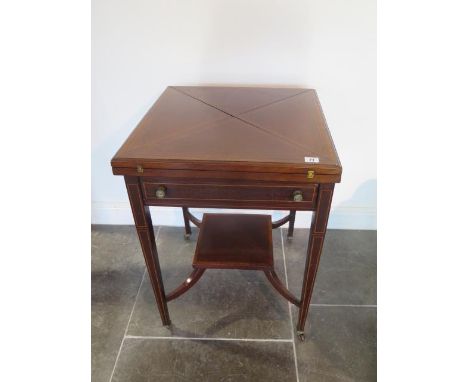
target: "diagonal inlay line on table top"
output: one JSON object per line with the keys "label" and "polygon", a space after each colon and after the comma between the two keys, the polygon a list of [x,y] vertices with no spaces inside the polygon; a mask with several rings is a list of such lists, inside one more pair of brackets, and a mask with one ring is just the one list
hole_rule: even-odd
{"label": "diagonal inlay line on table top", "polygon": [[[225,102],[225,107],[237,109],[239,113],[229,112],[218,106],[210,103],[209,99],[213,96],[211,89],[218,90],[220,89],[208,87],[202,89],[209,92],[205,95],[189,94],[183,89],[199,90],[199,87],[179,87],[169,86],[168,90],[172,91],[173,93],[192,101],[219,113],[224,117],[213,120],[200,122],[189,127],[185,127],[184,130],[175,132],[169,135],[158,136],[157,144],[169,144],[182,138],[183,139],[190,136],[194,133],[200,133],[215,127],[225,122],[231,118],[251,126],[257,127],[254,124],[238,117],[238,115],[245,114],[271,105],[280,102],[285,101],[293,97],[312,91],[311,89],[283,88],[272,88],[279,92],[275,97],[268,93],[271,88],[254,88],[258,92],[257,97],[263,99],[260,103],[254,98],[254,106],[249,107],[249,102],[244,99],[239,103],[235,98],[234,103],[229,102]],[[271,137],[277,135],[281,140],[283,144],[289,139],[280,134],[271,133],[269,130],[259,127],[258,130],[267,132]],[[147,148],[151,148],[155,145],[151,140],[138,145],[139,150]],[[226,89],[234,89],[242,93],[242,90],[252,90],[249,88],[223,88]],[[242,98],[243,94],[238,94],[238,97]],[[298,145],[292,143],[297,150]],[[223,98],[221,94],[221,105]],[[300,148],[307,151],[305,147]],[[215,96],[214,102],[217,101]],[[208,97],[208,100],[203,99]]]}
{"label": "diagonal inlay line on table top", "polygon": [[[195,147],[199,147],[201,146],[200,142],[194,144],[194,140],[199,140],[202,132],[210,134],[210,131],[216,134],[219,129],[223,130],[226,124],[230,124],[229,129],[245,129],[253,133],[260,134],[255,139],[259,139],[263,141],[270,140],[274,140],[277,144],[285,146],[292,146],[290,143],[281,138],[280,138],[273,134],[265,134],[261,129],[251,129],[250,125],[245,123],[244,122],[232,117],[227,117],[226,119],[200,127],[196,129],[196,134],[192,138],[191,134],[180,134],[172,139],[171,138],[172,145],[177,145],[182,142],[183,146],[189,144],[188,142]],[[294,149],[296,153],[300,153],[300,155],[307,155],[305,149],[293,145]],[[251,139],[242,143],[252,146],[249,144],[254,141]],[[191,160],[205,160],[202,158],[195,158],[193,156]],[[230,161],[238,161],[241,159],[230,159]],[[167,146],[168,140],[165,140],[165,146]],[[222,160],[227,160],[224,156]],[[225,130],[228,132],[231,130]],[[235,123],[235,125],[231,124]]]}
{"label": "diagonal inlay line on table top", "polygon": [[[181,139],[189,137],[194,133],[200,133],[208,131],[219,127],[220,123],[223,123],[231,119],[239,122],[245,125],[249,126],[252,124],[246,123],[238,118],[227,115],[222,119],[215,121],[198,125],[179,133],[172,136],[160,139],[157,143],[159,144],[163,143],[168,144],[172,142],[176,142]],[[284,139],[283,137],[278,134],[271,134],[269,133],[267,134],[270,138],[277,139],[279,143],[291,145],[297,150],[299,148],[306,151],[303,152],[304,156],[308,152],[306,148],[297,145]],[[151,142],[149,142],[139,147],[141,150],[141,147],[150,147],[155,144]],[[265,134],[264,130],[259,128],[255,130],[260,132]]]}
{"label": "diagonal inlay line on table top", "polygon": [[241,115],[291,98],[314,90],[312,89],[290,88],[232,87],[213,87],[209,86],[205,87],[191,86],[168,86],[172,90],[177,91],[184,95],[201,102],[214,109],[233,117],[237,117]]}
{"label": "diagonal inlay line on table top", "polygon": [[[182,132],[165,137],[159,139],[157,143],[159,144],[163,143],[166,144],[171,142],[176,141],[184,137],[189,136],[195,132],[201,132],[210,129],[227,120],[232,117],[228,116],[223,117],[223,118],[213,121],[200,123],[188,128]],[[147,147],[152,147],[154,144],[151,142],[149,142],[139,146],[139,149]]]}
{"label": "diagonal inlay line on table top", "polygon": [[238,114],[241,115],[246,114],[248,113],[262,108],[267,107],[276,103],[280,103],[281,102],[297,96],[299,96],[305,93],[312,91],[311,89],[304,89],[304,90],[295,94],[287,96],[281,99],[276,100],[251,108],[240,113]]}
{"label": "diagonal inlay line on table top", "polygon": [[[177,91],[186,96],[196,100],[204,104],[224,113],[229,116],[236,119],[261,131],[267,134],[281,139],[297,148],[300,148],[308,152],[309,148],[290,139],[281,134],[275,133],[270,130],[254,124],[240,117],[240,115],[269,106],[273,104],[282,102],[289,99],[302,95],[313,90],[307,89],[296,94],[274,101],[268,103],[263,105],[254,107],[248,110],[244,111],[238,115],[233,114],[226,111],[211,104],[189,94],[183,91],[176,87],[169,87],[172,89]],[[203,127],[201,131],[215,126],[209,125]]]}
{"label": "diagonal inlay line on table top", "polygon": [[[171,87],[167,87],[172,91],[172,97],[187,100],[191,103],[201,106],[208,110],[213,109],[220,115],[216,118],[211,118],[202,120],[188,126],[184,126],[183,131],[176,129],[169,134],[158,136],[158,144],[171,142],[180,138],[181,137],[189,136],[200,129],[201,132],[206,127],[210,127],[214,124],[220,123],[232,117],[220,110],[217,110],[209,105],[201,105],[197,99],[191,98]],[[150,140],[138,144],[138,151],[147,148],[152,148],[155,143]],[[146,114],[140,122],[136,129],[141,128],[141,124],[148,118]],[[150,109],[148,113],[154,112],[155,104]],[[131,140],[133,137],[133,133],[132,133],[127,140]]]}

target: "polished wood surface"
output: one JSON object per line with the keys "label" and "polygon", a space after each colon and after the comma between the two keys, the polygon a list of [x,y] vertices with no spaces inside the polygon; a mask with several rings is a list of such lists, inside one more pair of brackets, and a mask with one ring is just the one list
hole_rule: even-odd
{"label": "polished wood surface", "polygon": [[155,240],[153,226],[150,212],[148,206],[144,205],[139,181],[137,177],[125,177],[125,180],[136,228],[142,249],[151,283],[156,299],[162,322],[165,326],[170,325],[169,313],[165,297],[165,293]]}
{"label": "polished wood surface", "polygon": [[297,327],[297,331],[300,336],[304,336],[304,329],[312,295],[313,288],[319,265],[322,248],[326,233],[328,220],[334,188],[334,184],[320,185],[318,201],[318,205],[312,221],[307,250],[306,262],[303,279],[303,284],[301,296],[301,302]]}
{"label": "polished wood surface", "polygon": [[[167,302],[187,292],[201,277],[207,268],[229,268],[262,270],[275,289],[285,298],[299,308],[297,332],[302,339],[327,227],[334,187],[341,179],[342,168],[315,91],[310,89],[219,87],[169,87],[154,104],[111,161],[114,175],[124,175],[135,224],[163,325],[170,325]],[[149,206],[169,206],[182,207],[187,240],[191,233],[190,223],[201,228],[193,265],[195,270],[171,293],[165,293],[152,224]],[[289,222],[288,239],[292,239],[293,235],[296,211],[314,211],[306,255],[302,290],[300,299],[289,292],[274,270],[272,255],[271,230]],[[290,214],[273,223],[269,215],[206,214],[202,221],[190,213],[189,207],[232,208],[275,210],[287,210]]]}
{"label": "polished wood surface", "polygon": [[193,262],[194,267],[225,269],[273,270],[273,265],[272,225],[270,215],[226,214],[204,214]]}
{"label": "polished wood surface", "polygon": [[[293,208],[297,210],[313,210],[316,203],[318,186],[314,184],[304,184],[296,182],[281,185],[277,183],[252,181],[248,182],[231,182],[220,180],[212,182],[196,179],[183,180],[179,179],[145,177],[142,181],[142,187],[145,204],[157,206],[177,206],[181,205],[193,207],[215,208],[219,207],[228,208],[243,208],[247,206],[251,208],[288,210]],[[157,192],[162,186],[166,190],[163,198],[158,197]],[[294,196],[299,193],[302,200],[295,200]]]}
{"label": "polished wood surface", "polygon": [[[341,166],[315,91],[309,89],[211,87],[168,87],[148,112],[111,161],[115,174],[136,175],[138,166],[145,172],[151,169],[208,170],[225,170],[253,172],[267,172],[304,175],[311,169],[324,181],[329,181],[326,175],[334,175],[334,181],[339,181]],[[318,163],[305,162],[307,157],[318,158]]]}

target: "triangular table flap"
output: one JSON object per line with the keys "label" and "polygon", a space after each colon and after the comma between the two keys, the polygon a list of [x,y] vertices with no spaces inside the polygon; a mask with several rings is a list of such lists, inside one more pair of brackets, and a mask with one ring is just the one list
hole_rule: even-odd
{"label": "triangular table flap", "polygon": [[135,155],[152,157],[156,149],[155,145],[166,140],[176,139],[180,135],[188,135],[193,131],[203,126],[229,117],[224,113],[199,101],[185,95],[169,87],[163,93],[157,101],[152,106],[130,135],[125,143],[116,155],[120,157],[134,157]]}
{"label": "triangular table flap", "polygon": [[311,89],[246,87],[203,87],[178,86],[167,88],[147,113],[111,161],[114,168],[137,168],[143,164],[147,168],[190,168],[208,169],[225,164],[225,169],[265,171],[270,170],[292,173],[314,170],[319,174],[341,174],[341,166],[315,91]]}
{"label": "triangular table flap", "polygon": [[231,117],[209,127],[205,127],[199,131],[195,131],[192,135],[182,136],[173,140],[170,145],[155,143],[155,152],[154,159],[201,160],[244,162],[253,162],[302,163],[305,152],[289,143],[241,121]]}
{"label": "triangular table flap", "polygon": [[281,137],[308,149],[306,155],[307,157],[318,158],[319,163],[325,163],[333,165],[339,165],[339,161],[324,117],[317,97],[315,91],[310,91],[243,114],[241,118],[246,121],[267,130],[276,136]]}

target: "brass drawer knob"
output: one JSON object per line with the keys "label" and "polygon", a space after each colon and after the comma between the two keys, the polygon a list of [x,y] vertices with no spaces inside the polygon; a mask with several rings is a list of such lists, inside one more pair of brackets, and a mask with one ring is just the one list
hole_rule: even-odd
{"label": "brass drawer knob", "polygon": [[161,199],[165,198],[166,194],[166,187],[162,186],[159,186],[156,191],[156,197],[160,199]]}
{"label": "brass drawer knob", "polygon": [[298,190],[297,190],[293,192],[293,200],[297,202],[299,202],[303,201],[303,196],[302,191]]}

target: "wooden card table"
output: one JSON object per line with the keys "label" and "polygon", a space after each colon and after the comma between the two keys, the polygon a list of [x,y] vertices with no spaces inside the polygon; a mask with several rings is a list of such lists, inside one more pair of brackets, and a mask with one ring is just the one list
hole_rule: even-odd
{"label": "wooden card table", "polygon": [[[311,89],[228,87],[168,87],[130,135],[111,161],[113,173],[124,177],[136,227],[163,325],[171,325],[167,303],[192,287],[208,268],[237,269],[253,269],[263,271],[275,289],[290,302],[299,307],[297,333],[302,338],[327,226],[334,184],[340,182],[342,169],[315,91]],[[200,232],[194,257],[192,274],[174,291],[167,293],[163,284],[149,206],[171,206],[182,207],[187,239],[191,233],[190,222],[199,227]],[[307,248],[301,297],[297,297],[290,293],[276,274],[273,265],[272,230],[288,223],[288,238],[292,238],[296,211],[314,211]],[[288,210],[289,215],[272,223],[270,215],[240,214],[205,214],[200,221],[190,213],[189,207],[279,210]]]}

